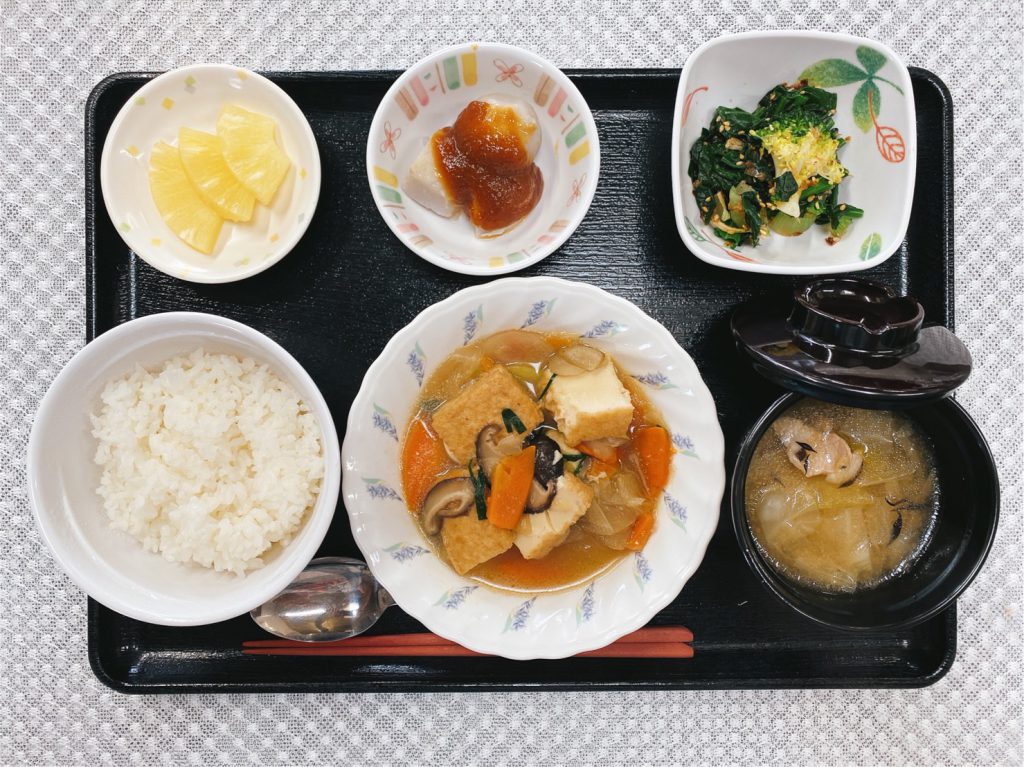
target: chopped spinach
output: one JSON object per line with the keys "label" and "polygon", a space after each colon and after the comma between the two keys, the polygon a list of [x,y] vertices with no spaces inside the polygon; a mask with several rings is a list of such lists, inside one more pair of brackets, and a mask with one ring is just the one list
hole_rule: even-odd
{"label": "chopped spinach", "polygon": [[[838,187],[848,171],[838,162],[837,152],[846,142],[835,127],[836,94],[801,82],[793,86],[780,84],[765,94],[753,111],[727,107],[717,107],[710,123],[690,149],[688,172],[702,220],[729,246],[757,245],[771,228],[788,235],[798,234],[814,223],[829,227],[832,240],[841,237],[852,221],[864,214],[861,209],[839,202]],[[781,214],[787,215],[773,228],[772,221]],[[794,227],[796,218],[807,223]]]}
{"label": "chopped spinach", "polygon": [[748,192],[744,192],[741,196],[742,206],[747,227],[748,227],[752,245],[756,246],[760,237],[762,217],[761,214],[761,203],[756,193],[752,191]]}
{"label": "chopped spinach", "polygon": [[799,187],[791,171],[786,170],[783,174],[776,178],[771,197],[773,202],[786,202],[798,191]]}

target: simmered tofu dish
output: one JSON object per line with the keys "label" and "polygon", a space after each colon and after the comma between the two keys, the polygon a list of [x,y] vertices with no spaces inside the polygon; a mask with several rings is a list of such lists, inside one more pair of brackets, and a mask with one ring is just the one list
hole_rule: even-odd
{"label": "simmered tofu dish", "polygon": [[456,350],[426,381],[403,440],[401,471],[405,501],[434,550],[457,572],[498,588],[517,591],[546,591],[570,587],[606,570],[628,551],[642,549],[655,527],[655,508],[668,479],[672,450],[670,435],[640,388],[606,353],[572,335],[512,330],[500,332]]}

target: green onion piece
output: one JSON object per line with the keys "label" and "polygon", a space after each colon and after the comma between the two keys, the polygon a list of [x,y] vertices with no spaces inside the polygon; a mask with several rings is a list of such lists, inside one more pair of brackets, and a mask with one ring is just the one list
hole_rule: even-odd
{"label": "green onion piece", "polygon": [[525,432],[526,428],[522,421],[514,411],[509,408],[502,409],[502,417],[505,429],[510,434],[514,429],[517,433],[521,434]]}
{"label": "green onion piece", "polygon": [[587,464],[586,459],[580,460],[573,472],[573,474],[578,476]]}
{"label": "green onion piece", "polygon": [[563,457],[566,461],[570,462],[581,461],[588,457],[584,454],[571,454],[563,453]]}
{"label": "green onion piece", "polygon": [[487,510],[485,496],[485,485],[486,479],[481,470],[474,474],[473,467],[473,462],[471,459],[467,465],[470,477],[474,490],[474,499],[478,520],[482,521],[487,519]]}
{"label": "green onion piece", "polygon": [[540,393],[537,397],[538,401],[543,399],[551,385],[551,384],[558,374],[557,373],[553,373],[548,380]]}

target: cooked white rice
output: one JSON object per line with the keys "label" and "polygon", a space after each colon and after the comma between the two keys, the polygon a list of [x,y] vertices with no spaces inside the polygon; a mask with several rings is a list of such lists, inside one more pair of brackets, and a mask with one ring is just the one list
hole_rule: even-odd
{"label": "cooked white rice", "polygon": [[137,367],[132,373],[105,386],[101,410],[92,416],[93,434],[99,441],[94,460],[103,470],[98,491],[113,527],[128,532],[146,548],[176,562],[190,562],[240,574],[263,565],[261,558],[274,544],[285,545],[299,528],[319,493],[324,470],[318,422],[297,392],[266,366],[251,359],[222,354],[207,354],[200,348],[189,355],[169,359],[156,373]]}

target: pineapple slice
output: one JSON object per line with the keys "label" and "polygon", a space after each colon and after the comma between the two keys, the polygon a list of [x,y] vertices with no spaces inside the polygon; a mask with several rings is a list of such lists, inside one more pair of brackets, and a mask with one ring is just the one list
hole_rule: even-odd
{"label": "pineapple slice", "polygon": [[186,127],[179,129],[178,148],[186,173],[202,199],[222,216],[231,221],[246,222],[252,218],[255,201],[255,195],[241,184],[231,171],[224,159],[222,148],[223,143],[218,136]]}
{"label": "pineapple slice", "polygon": [[163,221],[180,238],[191,247],[205,254],[211,254],[218,239],[223,220],[216,212],[204,203],[189,180],[181,161],[178,149],[162,141],[154,145],[150,153],[149,179],[152,196]]}
{"label": "pineapple slice", "polygon": [[224,159],[232,172],[245,187],[255,194],[260,203],[269,205],[291,166],[289,158],[275,140],[276,124],[272,118],[232,105],[227,105],[221,111],[216,128],[218,136],[222,139]]}

